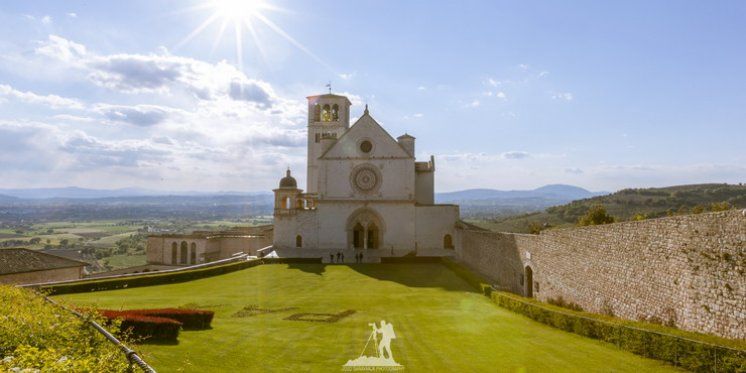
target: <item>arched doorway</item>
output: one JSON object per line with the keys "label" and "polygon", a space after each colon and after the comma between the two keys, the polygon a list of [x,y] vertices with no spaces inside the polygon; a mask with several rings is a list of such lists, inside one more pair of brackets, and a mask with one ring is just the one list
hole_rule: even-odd
{"label": "arched doorway", "polygon": [[444,249],[454,249],[452,237],[450,234],[446,234],[443,239],[443,245]]}
{"label": "arched doorway", "polygon": [[191,243],[190,258],[190,264],[196,264],[196,243]]}
{"label": "arched doorway", "polygon": [[187,264],[188,256],[188,246],[187,242],[183,241],[182,241],[180,245],[180,259],[179,263],[182,264]]}
{"label": "arched doorway", "polygon": [[178,252],[178,244],[175,242],[173,242],[172,245],[171,260],[171,264],[177,264]]}
{"label": "arched doorway", "polygon": [[354,227],[353,230],[353,247],[356,249],[360,249],[364,248],[365,244],[364,246],[365,229],[362,225],[362,224],[358,222]]}
{"label": "arched doorway", "polygon": [[302,248],[302,237],[301,235],[297,235],[296,238],[296,248]]}
{"label": "arched doorway", "polygon": [[348,246],[357,249],[375,249],[383,247],[385,228],[383,221],[378,213],[369,208],[361,208],[352,213],[348,219],[347,224],[348,242]]}
{"label": "arched doorway", "polygon": [[370,222],[367,228],[367,249],[376,249],[380,247],[378,245],[379,241],[379,236],[380,230],[374,222]]}
{"label": "arched doorway", "polygon": [[532,298],[533,296],[533,271],[531,267],[526,265],[525,270],[525,296],[528,297]]}

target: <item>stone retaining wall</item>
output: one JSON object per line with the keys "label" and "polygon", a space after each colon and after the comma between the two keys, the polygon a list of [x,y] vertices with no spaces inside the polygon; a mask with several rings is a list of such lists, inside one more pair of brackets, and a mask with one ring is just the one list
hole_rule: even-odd
{"label": "stone retaining wall", "polygon": [[738,339],[746,339],[746,216],[740,210],[682,216],[588,227],[548,230],[539,235],[529,235],[470,230],[461,231],[457,258],[494,281],[498,287],[515,293],[528,295],[527,266],[532,272],[532,296],[544,301],[561,297],[566,301],[576,303],[589,312],[610,313],[622,318],[653,321],[689,330]]}

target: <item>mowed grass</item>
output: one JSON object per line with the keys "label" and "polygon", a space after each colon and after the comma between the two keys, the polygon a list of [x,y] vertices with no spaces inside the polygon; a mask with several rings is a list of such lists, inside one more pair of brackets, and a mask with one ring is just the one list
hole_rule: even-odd
{"label": "mowed grass", "polygon": [[[363,264],[359,265],[276,264],[260,266],[220,276],[177,284],[58,296],[76,305],[119,309],[192,305],[216,311],[212,329],[203,331],[182,331],[177,345],[141,345],[137,349],[144,352],[147,361],[160,371],[226,372],[249,371],[340,371],[345,361],[359,357],[370,332],[369,323],[385,320],[392,323],[397,337],[391,344],[395,360],[411,372],[535,372],[588,371],[619,372],[674,371],[673,367],[660,362],[643,358],[621,350],[612,345],[554,329],[498,307],[441,264]],[[347,310],[356,310],[353,314],[334,323],[284,320],[293,313],[338,313]],[[244,317],[233,317],[238,310],[251,305],[266,309],[298,308],[294,310]],[[374,354],[369,345],[367,355]]]}

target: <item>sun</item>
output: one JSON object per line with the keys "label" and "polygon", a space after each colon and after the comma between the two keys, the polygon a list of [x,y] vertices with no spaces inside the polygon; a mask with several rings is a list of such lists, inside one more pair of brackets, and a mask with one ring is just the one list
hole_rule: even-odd
{"label": "sun", "polygon": [[282,11],[283,9],[273,5],[267,0],[208,0],[186,9],[188,11],[207,11],[211,14],[173,48],[177,49],[185,44],[214,24],[219,24],[218,31],[213,43],[211,53],[213,53],[224,37],[226,29],[233,28],[234,34],[236,57],[236,62],[239,69],[243,70],[244,32],[247,31],[261,58],[265,63],[269,63],[256,27],[266,27],[331,71],[331,67],[290,35],[274,22],[265,14],[274,11]]}

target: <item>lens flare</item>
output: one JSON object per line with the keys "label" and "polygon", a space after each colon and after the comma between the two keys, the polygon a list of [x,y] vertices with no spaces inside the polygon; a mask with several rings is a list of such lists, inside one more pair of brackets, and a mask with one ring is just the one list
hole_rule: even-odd
{"label": "lens flare", "polygon": [[244,32],[248,30],[248,35],[258,51],[262,60],[266,62],[266,53],[259,38],[257,27],[261,26],[267,28],[281,37],[298,49],[326,68],[333,72],[331,67],[302,44],[290,35],[276,23],[269,19],[266,13],[273,11],[281,11],[282,9],[272,5],[264,0],[211,0],[186,9],[188,11],[202,11],[207,10],[211,12],[209,16],[185,37],[173,47],[177,49],[188,43],[197,36],[201,34],[210,26],[217,22],[220,24],[217,35],[213,43],[211,51],[215,50],[225,34],[225,30],[232,24],[234,32],[236,55],[236,62],[239,68],[243,71],[244,36]]}

